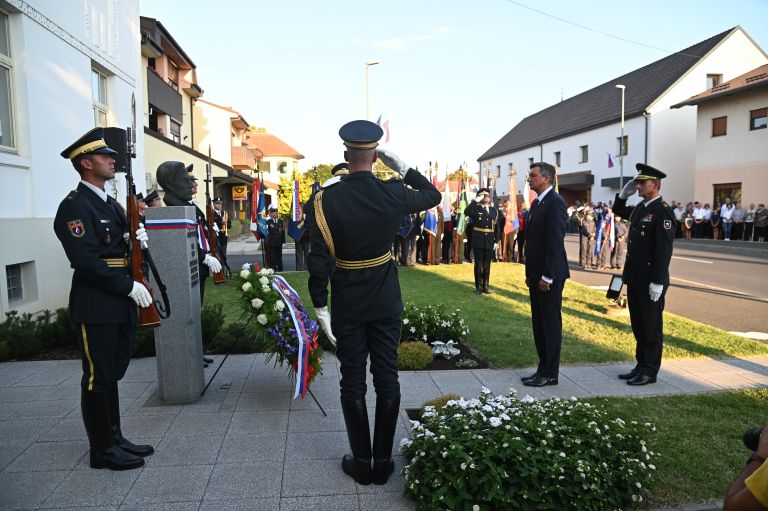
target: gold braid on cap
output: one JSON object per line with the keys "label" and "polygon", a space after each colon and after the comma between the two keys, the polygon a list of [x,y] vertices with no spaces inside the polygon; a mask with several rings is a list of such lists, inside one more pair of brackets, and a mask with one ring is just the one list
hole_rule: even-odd
{"label": "gold braid on cap", "polygon": [[96,140],[80,146],[72,151],[68,154],[68,159],[72,159],[80,155],[91,151],[97,149],[108,147],[104,140]]}
{"label": "gold braid on cap", "polygon": [[378,141],[366,142],[354,142],[344,141],[344,145],[349,149],[365,150],[374,149],[379,145]]}
{"label": "gold braid on cap", "polygon": [[324,190],[320,190],[316,195],[314,201],[314,212],[315,210],[317,224],[320,230],[324,240],[330,252],[331,256],[335,258],[335,250],[333,241],[328,224],[327,223],[322,205],[322,197]]}

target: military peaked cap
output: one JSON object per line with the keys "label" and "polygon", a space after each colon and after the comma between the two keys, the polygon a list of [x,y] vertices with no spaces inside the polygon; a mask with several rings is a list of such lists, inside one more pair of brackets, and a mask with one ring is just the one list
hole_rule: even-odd
{"label": "military peaked cap", "polygon": [[346,147],[350,149],[358,149],[363,150],[376,148],[380,139],[383,135],[383,131],[381,127],[374,123],[366,120],[356,120],[347,123],[340,128],[339,135],[342,139]]}
{"label": "military peaked cap", "polygon": [[155,200],[159,198],[159,194],[156,190],[152,190],[154,191],[149,192],[145,198],[145,202],[148,204]]}
{"label": "military peaked cap", "polygon": [[331,171],[332,175],[345,175],[349,173],[348,170],[348,163],[344,162],[338,164],[333,167]]}
{"label": "military peaked cap", "polygon": [[490,192],[489,188],[484,188],[486,187],[482,188],[481,188],[478,190],[476,195],[485,195],[490,197]]}
{"label": "military peaked cap", "polygon": [[211,202],[216,203],[222,203],[222,199],[221,197],[217,197]]}
{"label": "military peaked cap", "polygon": [[69,146],[60,153],[63,158],[71,160],[80,156],[88,154],[105,154],[112,155],[117,154],[117,151],[110,149],[104,139],[104,133],[102,128],[94,128],[83,135],[76,141]]}
{"label": "military peaked cap", "polygon": [[642,163],[637,163],[636,168],[639,174],[635,177],[635,181],[658,180],[665,178],[666,174],[659,170],[649,165]]}

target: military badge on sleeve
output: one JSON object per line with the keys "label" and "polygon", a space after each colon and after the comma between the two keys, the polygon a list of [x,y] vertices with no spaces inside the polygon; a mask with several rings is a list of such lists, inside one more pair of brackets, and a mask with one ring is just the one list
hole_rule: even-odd
{"label": "military badge on sleeve", "polygon": [[67,222],[67,224],[70,234],[74,237],[80,238],[84,235],[85,231],[84,225],[81,219],[71,221]]}
{"label": "military badge on sleeve", "polygon": [[672,221],[670,220],[664,220],[664,229],[668,230],[672,228]]}

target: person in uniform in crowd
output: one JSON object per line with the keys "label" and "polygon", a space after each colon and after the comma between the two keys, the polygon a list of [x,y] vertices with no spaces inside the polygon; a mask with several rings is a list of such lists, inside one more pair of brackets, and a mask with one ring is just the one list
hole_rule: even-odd
{"label": "person in uniform in crowd", "polygon": [[[351,452],[342,459],[342,470],[360,484],[384,484],[395,469],[391,455],[395,430],[399,415],[400,395],[397,365],[397,348],[399,344],[403,309],[397,269],[390,255],[390,246],[406,214],[417,213],[435,206],[441,201],[441,194],[427,179],[391,152],[379,150],[378,155],[386,166],[397,172],[403,178],[381,181],[370,172],[377,158],[376,148],[383,132],[379,125],[359,119],[346,124],[338,131],[346,147],[345,156],[350,172],[345,180],[325,189],[315,197],[315,221],[312,229],[308,287],[319,323],[331,340],[337,339],[337,354],[340,364],[340,396]],[[366,367],[369,354],[376,396],[374,434],[371,442],[366,401]],[[334,307],[330,313],[327,307],[329,278]]]}
{"label": "person in uniform in crowd", "polygon": [[580,266],[584,269],[592,269],[593,263],[596,240],[596,227],[595,218],[592,212],[591,205],[587,202],[583,208],[581,216],[580,227]]}
{"label": "person in uniform in crowd", "polygon": [[[630,385],[636,386],[654,383],[661,364],[663,345],[663,314],[666,294],[669,284],[669,265],[671,260],[675,230],[674,224],[675,220],[673,211],[660,195],[661,179],[667,176],[663,172],[649,165],[638,163],[636,167],[638,174],[633,181],[629,182],[616,197],[613,209],[621,216],[629,219],[628,251],[623,273],[623,280],[627,287],[627,298],[632,328],[636,343],[636,366],[629,372],[618,376],[625,381]],[[626,206],[626,200],[636,192],[641,196],[644,201],[635,206]]]}
{"label": "person in uniform in crowd", "polygon": [[556,177],[556,167],[544,162],[531,163],[527,180],[531,190],[537,193],[537,198],[532,202],[526,223],[525,258],[525,280],[529,289],[533,335],[539,360],[537,371],[532,375],[521,379],[526,386],[540,387],[558,384],[560,356],[562,341],[562,294],[565,281],[570,277],[564,243],[565,234],[567,226],[567,215],[565,201],[553,188]]}
{"label": "person in uniform in crowd", "polygon": [[162,207],[162,202],[157,191],[153,190],[153,191],[149,192],[145,198],[145,202],[147,205],[147,207]]}
{"label": "person in uniform in crowd", "polygon": [[499,202],[498,211],[498,215],[497,228],[499,233],[497,247],[494,251],[492,261],[495,262],[502,261],[502,255],[501,251],[504,249],[503,242],[504,231],[507,219],[506,217],[506,213],[508,201],[504,200]]}
{"label": "person in uniform in crowd", "polygon": [[268,211],[267,227],[268,233],[266,240],[267,258],[269,267],[279,272],[283,272],[283,262],[282,251],[285,240],[285,230],[283,222],[278,216],[278,209],[274,206],[269,206]]}
{"label": "person in uniform in crowd", "polygon": [[490,191],[487,187],[479,189],[475,198],[465,209],[464,213],[468,218],[472,219],[473,229],[471,242],[474,258],[474,270],[475,294],[490,294],[489,284],[491,261],[493,254],[498,247],[499,236],[498,225],[498,211],[491,203]]}
{"label": "person in uniform in crowd", "polygon": [[144,213],[148,206],[142,192],[136,193],[136,198],[139,211],[139,218],[141,223],[145,223],[145,218]]}
{"label": "person in uniform in crowd", "polygon": [[629,225],[627,221],[618,215],[615,215],[614,219],[615,229],[615,247],[611,262],[611,268],[621,270],[623,269],[626,256],[627,237],[629,230]]}
{"label": "person in uniform in crowd", "polygon": [[442,212],[444,216],[444,228],[441,248],[442,262],[448,264],[452,261],[451,251],[454,241],[454,229],[457,221],[454,206],[451,204],[450,212],[446,213],[445,211]]}
{"label": "person in uniform in crowd", "polygon": [[611,268],[611,260],[613,249],[611,245],[611,235],[615,233],[613,222],[613,214],[611,208],[604,206],[600,228],[601,232],[599,252],[596,257],[599,270]]}
{"label": "person in uniform in crowd", "polygon": [[[81,380],[81,413],[90,448],[89,463],[91,468],[121,470],[137,468],[144,465],[143,458],[155,452],[151,445],[136,445],[122,436],[118,384],[124,376],[130,361],[138,315],[136,306],[147,307],[152,303],[151,295],[144,285],[133,280],[128,267],[129,239],[129,224],[122,206],[104,191],[105,182],[115,177],[115,151],[107,146],[101,127],[86,133],[62,152],[61,156],[70,161],[80,176],[79,185],[60,203],[54,221],[54,230],[74,271],[69,299],[69,312],[79,344],[83,373]],[[141,223],[134,236],[146,247],[147,235]]]}
{"label": "person in uniform in crowd", "polygon": [[418,240],[419,234],[422,228],[422,221],[419,213],[413,213],[411,216],[411,223],[412,227],[405,239],[406,257],[406,266],[412,267],[416,265],[418,250]]}
{"label": "person in uniform in crowd", "polygon": [[214,209],[214,219],[217,230],[217,236],[219,252],[218,253],[226,276],[231,276],[231,270],[228,265],[226,256],[228,241],[228,230],[232,225],[228,212],[223,209],[223,203],[221,197],[217,197],[212,201]]}
{"label": "person in uniform in crowd", "polygon": [[473,262],[472,243],[473,230],[474,226],[472,218],[467,218],[466,221],[464,235],[464,257],[465,261],[469,262]]}
{"label": "person in uniform in crowd", "polygon": [[304,223],[304,229],[299,239],[294,241],[295,245],[296,271],[306,271],[306,261],[310,248],[310,238],[309,229],[306,228],[306,221],[307,215],[303,211],[302,216]]}

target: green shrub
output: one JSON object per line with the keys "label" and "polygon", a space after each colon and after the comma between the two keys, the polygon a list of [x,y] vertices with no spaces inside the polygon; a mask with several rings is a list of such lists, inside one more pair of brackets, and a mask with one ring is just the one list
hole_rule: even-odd
{"label": "green shrub", "polygon": [[38,324],[44,347],[65,347],[77,349],[79,343],[73,325],[69,316],[69,312],[67,308],[60,308],[56,310],[55,315],[46,310],[38,318]]}
{"label": "green shrub", "polygon": [[455,364],[456,368],[469,369],[474,368],[478,366],[479,364],[476,360],[469,358],[463,358],[465,359],[458,360]]}
{"label": "green shrub", "polygon": [[426,407],[432,407],[438,410],[442,410],[450,400],[460,400],[460,395],[453,393],[449,393],[433,399],[427,401],[422,405],[421,409],[422,413],[425,411]]}
{"label": "green shrub", "polygon": [[228,230],[228,237],[235,239],[241,235],[243,230],[243,223],[239,220],[232,220],[231,226]]}
{"label": "green shrub", "polygon": [[201,327],[203,344],[207,345],[211,343],[218,332],[220,331],[224,324],[224,320],[223,305],[219,303],[203,307],[201,314]]}
{"label": "green shrub", "polygon": [[427,342],[452,340],[457,342],[466,339],[469,334],[469,329],[459,309],[451,313],[446,313],[442,304],[434,306],[430,305],[424,306],[409,302],[405,302],[402,318],[401,340],[417,340]]}
{"label": "green shrub", "polygon": [[448,401],[442,411],[427,407],[420,422],[413,427],[412,439],[402,439],[400,446],[408,464],[403,470],[406,494],[414,498],[419,509],[430,510],[529,510],[552,509],[618,510],[640,503],[648,486],[653,480],[655,453],[648,449],[645,440],[646,435],[655,428],[650,424],[623,421],[604,406],[576,400],[553,399],[538,401],[528,396],[518,401],[513,392],[508,396],[494,396],[485,387],[478,399]]}
{"label": "green shrub", "polygon": [[39,352],[43,346],[42,338],[39,334],[39,322],[33,318],[32,314],[26,313],[19,315],[18,311],[13,310],[6,313],[6,320],[0,326],[0,343],[3,347],[0,352],[5,354],[6,359],[12,359],[28,357]]}
{"label": "green shrub", "polygon": [[425,343],[421,342],[403,342],[398,349],[398,365],[400,369],[422,369],[429,365],[433,360],[433,356],[431,347]]}
{"label": "green shrub", "polygon": [[134,339],[133,353],[132,358],[151,357],[156,355],[154,335],[155,329],[153,328],[139,328],[137,327]]}
{"label": "green shrub", "polygon": [[215,336],[211,345],[212,350],[218,353],[253,353],[261,350],[259,341],[250,335],[244,325],[237,323],[231,323],[224,326]]}

